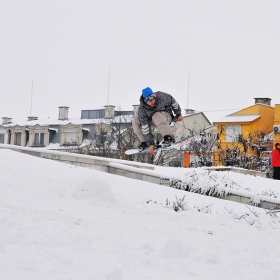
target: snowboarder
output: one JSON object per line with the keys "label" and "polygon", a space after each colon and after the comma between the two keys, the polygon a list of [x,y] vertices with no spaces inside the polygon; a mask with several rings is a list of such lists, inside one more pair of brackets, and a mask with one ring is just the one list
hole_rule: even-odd
{"label": "snowboarder", "polygon": [[[155,154],[153,136],[151,131],[156,128],[160,133],[163,137],[163,141],[159,144],[162,146],[169,146],[175,142],[175,136],[169,124],[173,121],[183,121],[183,117],[181,114],[181,109],[179,105],[175,99],[169,94],[159,91],[153,92],[151,88],[147,87],[142,90],[142,94],[140,98],[140,104],[138,112],[138,117],[134,117],[132,121],[132,126],[135,133],[141,142],[138,148],[140,150],[149,149],[150,154]],[[176,117],[172,115],[174,111]]]}
{"label": "snowboarder", "polygon": [[280,143],[277,142],[275,145],[275,149],[273,150],[271,154],[272,160],[272,164],[271,164],[273,168],[273,179],[278,180],[280,180]]}

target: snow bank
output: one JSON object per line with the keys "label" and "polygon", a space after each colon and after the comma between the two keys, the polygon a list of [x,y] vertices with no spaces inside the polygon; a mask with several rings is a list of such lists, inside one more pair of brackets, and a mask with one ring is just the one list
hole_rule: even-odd
{"label": "snow bank", "polygon": [[112,204],[117,203],[117,200],[112,192],[111,187],[108,183],[101,179],[90,180],[86,179],[88,180],[84,180],[75,186],[74,185],[75,192],[74,190],[73,196],[77,199],[95,200],[100,200],[105,202],[112,203]]}
{"label": "snow bank", "polygon": [[[229,280],[250,279],[279,279],[280,269],[278,264],[280,248],[279,242],[280,220],[278,213],[248,206],[211,197],[104,173],[91,169],[60,163],[6,150],[0,150],[0,214],[0,258],[1,266],[0,273],[1,279],[52,280],[80,279],[87,280],[141,280],[146,279],[157,280],[184,279],[207,280],[225,279]],[[172,202],[184,196],[187,206],[184,211],[175,212],[171,207],[167,207],[166,200]],[[242,177],[246,182],[246,176],[235,178],[233,173],[232,177],[238,183]],[[167,168],[168,173],[172,173],[174,169]]]}

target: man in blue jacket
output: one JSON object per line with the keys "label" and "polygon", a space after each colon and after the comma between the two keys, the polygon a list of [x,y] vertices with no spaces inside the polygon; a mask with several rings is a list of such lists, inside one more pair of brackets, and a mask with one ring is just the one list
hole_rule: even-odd
{"label": "man in blue jacket", "polygon": [[181,109],[179,105],[175,99],[169,94],[159,91],[153,92],[151,88],[147,87],[142,90],[142,94],[140,98],[140,104],[138,112],[138,117],[135,117],[132,121],[132,126],[134,131],[138,137],[141,143],[138,149],[140,150],[149,149],[151,154],[155,154],[154,149],[155,147],[152,133],[152,129],[157,128],[157,129],[163,137],[163,141],[161,142],[161,146],[169,146],[175,142],[175,136],[170,126],[170,124],[174,118],[175,113],[177,121],[183,121],[183,117],[181,114]]}

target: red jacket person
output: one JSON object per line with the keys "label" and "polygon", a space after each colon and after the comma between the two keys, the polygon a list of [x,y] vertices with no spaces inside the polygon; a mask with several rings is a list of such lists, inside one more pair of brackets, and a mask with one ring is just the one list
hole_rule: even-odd
{"label": "red jacket person", "polygon": [[280,143],[276,143],[275,145],[275,149],[273,150],[271,154],[272,160],[272,164],[271,164],[273,168],[273,179],[280,180]]}

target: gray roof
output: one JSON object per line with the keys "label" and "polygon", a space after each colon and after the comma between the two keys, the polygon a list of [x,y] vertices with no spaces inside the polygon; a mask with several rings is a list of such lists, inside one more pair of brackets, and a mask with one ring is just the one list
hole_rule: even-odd
{"label": "gray roof", "polygon": [[84,124],[88,124],[109,123],[128,123],[132,121],[133,116],[127,115],[123,116],[119,116],[115,117],[112,119],[89,119],[73,118],[69,118],[66,120],[59,120],[56,118],[43,118],[45,119],[38,118],[37,120],[33,120],[29,121],[26,119],[12,119],[12,123],[2,125],[5,127],[9,127],[17,125],[22,126],[33,126],[37,125],[37,124],[42,126],[57,125],[66,125],[70,123],[75,124],[73,125]]}

